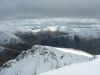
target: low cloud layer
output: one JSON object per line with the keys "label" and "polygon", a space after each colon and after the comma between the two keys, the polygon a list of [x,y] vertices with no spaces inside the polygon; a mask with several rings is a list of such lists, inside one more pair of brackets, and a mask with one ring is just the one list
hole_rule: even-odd
{"label": "low cloud layer", "polygon": [[15,18],[13,17],[20,18],[38,18],[53,17],[77,17],[75,18],[79,17],[94,18],[99,18],[100,16],[100,0],[0,0],[0,19],[7,18]]}

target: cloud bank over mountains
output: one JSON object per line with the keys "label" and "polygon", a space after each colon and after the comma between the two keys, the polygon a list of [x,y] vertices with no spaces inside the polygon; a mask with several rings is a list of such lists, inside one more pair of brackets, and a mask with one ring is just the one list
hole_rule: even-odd
{"label": "cloud bank over mountains", "polygon": [[100,16],[100,8],[99,10],[100,4],[100,0],[0,0],[0,19],[7,18],[11,18],[15,17],[20,18],[20,17],[25,18],[29,17],[28,18],[32,17],[35,18],[56,17],[76,17],[76,18],[80,17],[84,18],[82,17],[89,18],[99,18]]}

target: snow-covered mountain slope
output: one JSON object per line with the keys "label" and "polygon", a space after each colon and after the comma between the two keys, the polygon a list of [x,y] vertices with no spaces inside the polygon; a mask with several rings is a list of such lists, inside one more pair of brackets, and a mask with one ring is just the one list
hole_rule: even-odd
{"label": "snow-covered mountain slope", "polygon": [[0,75],[33,75],[38,74],[44,72],[50,71],[51,70],[56,69],[60,67],[62,67],[66,65],[68,66],[69,65],[74,63],[78,63],[87,61],[91,61],[95,57],[87,53],[81,51],[73,50],[75,49],[70,49],[60,48],[54,47],[44,46],[36,45],[34,46],[30,49],[21,53],[16,59],[12,60],[11,60],[3,65],[4,66],[0,68],[1,69],[0,71]]}
{"label": "snow-covered mountain slope", "polygon": [[25,32],[31,31],[33,32],[37,32],[41,30],[47,31],[48,30],[55,31],[59,30],[57,31],[62,31],[71,33],[72,35],[75,34],[79,35],[83,37],[89,37],[91,36],[96,37],[100,37],[100,20],[98,19],[81,19],[65,18],[54,18],[52,19],[28,19],[16,20],[0,21],[0,30],[12,32],[20,31]]}
{"label": "snow-covered mountain slope", "polygon": [[0,31],[0,45],[15,44],[22,43],[22,40],[18,37],[11,33],[3,31]]}
{"label": "snow-covered mountain slope", "polygon": [[4,51],[4,47],[0,47],[0,52]]}
{"label": "snow-covered mountain slope", "polygon": [[0,52],[4,52],[5,51],[10,49],[0,46]]}
{"label": "snow-covered mountain slope", "polygon": [[100,55],[96,57],[96,59],[88,62],[75,64],[68,66],[55,70],[45,73],[41,74],[38,75],[100,75]]}

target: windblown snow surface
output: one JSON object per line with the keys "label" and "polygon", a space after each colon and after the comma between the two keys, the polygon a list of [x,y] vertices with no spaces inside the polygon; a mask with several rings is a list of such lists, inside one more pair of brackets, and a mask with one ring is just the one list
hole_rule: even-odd
{"label": "windblown snow surface", "polygon": [[96,59],[88,62],[75,64],[68,66],[55,70],[45,73],[41,74],[38,75],[100,75],[100,55],[99,55],[95,57],[97,58]]}
{"label": "windblown snow surface", "polygon": [[[95,57],[91,55],[82,51],[80,51],[72,49],[62,48],[52,47],[46,46],[36,45],[34,46],[30,49],[21,53],[16,59],[12,60],[11,60],[3,65],[0,69],[0,75],[33,75],[38,74],[49,71],[55,69],[57,69],[66,65],[67,66],[68,66],[75,63],[80,63],[88,61],[92,61],[94,58]],[[79,68],[83,70],[85,69]],[[56,72],[55,75],[57,75]],[[77,67],[76,65],[75,67]],[[62,75],[61,73],[60,75]]]}

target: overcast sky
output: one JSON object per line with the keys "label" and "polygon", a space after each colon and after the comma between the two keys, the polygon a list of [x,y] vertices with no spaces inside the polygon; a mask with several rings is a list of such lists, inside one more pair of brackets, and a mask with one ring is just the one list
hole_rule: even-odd
{"label": "overcast sky", "polygon": [[68,17],[79,18],[77,17],[86,18],[99,18],[100,16],[100,0],[0,0],[0,19],[9,18],[15,18],[13,17],[22,18],[31,18],[29,17],[34,18],[44,18],[48,17],[46,18],[51,17]]}

